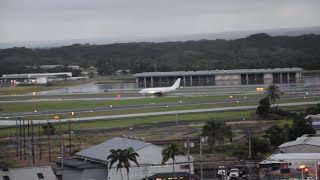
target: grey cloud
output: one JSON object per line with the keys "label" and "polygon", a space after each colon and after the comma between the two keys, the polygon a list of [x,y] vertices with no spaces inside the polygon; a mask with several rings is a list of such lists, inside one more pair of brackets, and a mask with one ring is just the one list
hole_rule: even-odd
{"label": "grey cloud", "polygon": [[295,0],[270,0],[266,1],[254,0],[231,0],[227,1],[215,0],[202,0],[198,1],[192,0],[22,0],[0,0],[0,21],[2,28],[0,28],[0,42],[13,41],[42,40],[52,40],[71,39],[93,37],[115,37],[139,35],[144,36],[185,34],[245,30],[288,27],[315,26],[320,26],[318,19],[320,12],[320,0],[314,0],[305,1]]}

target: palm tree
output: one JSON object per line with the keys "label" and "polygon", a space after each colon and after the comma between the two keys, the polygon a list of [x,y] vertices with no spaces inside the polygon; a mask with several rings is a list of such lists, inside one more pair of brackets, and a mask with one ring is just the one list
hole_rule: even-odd
{"label": "palm tree", "polygon": [[216,139],[219,143],[224,142],[225,138],[228,138],[232,143],[232,130],[230,126],[228,126],[223,122],[212,120],[208,122],[207,122],[203,128],[202,129],[202,136],[207,136],[209,144],[213,151],[214,154],[215,150],[215,143]]}
{"label": "palm tree", "polygon": [[110,165],[109,170],[111,169],[113,164],[117,162],[118,162],[117,167],[117,173],[120,168],[121,179],[123,180],[123,178],[121,170],[124,166],[126,168],[127,172],[127,176],[128,180],[129,180],[129,175],[130,161],[134,162],[139,168],[139,165],[136,158],[137,157],[139,157],[139,154],[135,152],[133,148],[131,147],[127,148],[129,149],[116,149],[118,150],[112,149],[110,150],[110,154],[107,158],[107,160],[110,160]]}
{"label": "palm tree", "polygon": [[267,89],[267,96],[265,97],[269,98],[273,105],[274,108],[275,101],[278,99],[280,99],[280,96],[282,93],[280,89],[277,85],[270,85]]}
{"label": "palm tree", "polygon": [[184,154],[180,147],[176,144],[168,144],[170,145],[166,145],[168,146],[162,150],[162,160],[161,164],[163,165],[170,159],[174,160],[173,161],[173,173],[175,179],[175,167],[174,169],[175,161],[175,156],[180,155],[184,155]]}

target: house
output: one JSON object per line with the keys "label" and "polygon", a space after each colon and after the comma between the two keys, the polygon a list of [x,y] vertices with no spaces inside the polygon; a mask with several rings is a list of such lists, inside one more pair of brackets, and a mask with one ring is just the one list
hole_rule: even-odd
{"label": "house", "polygon": [[307,134],[297,138],[295,141],[291,141],[281,144],[278,148],[281,153],[319,153],[320,151],[320,135],[314,135]]}
{"label": "house", "polygon": [[317,114],[313,115],[309,115],[304,118],[307,119],[311,119],[312,121],[312,126],[313,128],[316,132],[316,134],[320,134],[320,114]]}
{"label": "house", "polygon": [[[137,167],[132,161],[129,175],[131,180],[140,180],[144,178],[149,177],[155,178],[160,177],[173,178],[172,173],[172,160],[169,160],[166,165],[161,165],[162,156],[161,152],[163,148],[146,142],[134,139],[124,138],[117,138],[117,137],[110,140],[81,151],[75,154],[75,158],[82,161],[83,165],[81,170],[78,165],[71,164],[67,161],[65,161],[65,168],[69,168],[73,166],[73,171],[64,170],[62,174],[63,178],[68,177],[68,180],[75,180],[80,178],[80,174],[84,174],[85,170],[87,173],[85,178],[89,179],[102,180],[110,179],[111,180],[116,180],[121,179],[121,177],[119,170],[118,173],[115,164],[108,173],[106,177],[99,168],[103,168],[96,164],[110,165],[106,158],[110,155],[110,149],[126,149],[131,147],[141,156],[137,158],[140,167]],[[188,156],[176,156],[175,168],[175,172],[178,174],[189,175]],[[190,171],[193,175],[193,159],[191,156],[190,161]],[[94,167],[93,163],[98,167],[91,168],[91,172],[87,170],[87,166]],[[127,176],[126,170],[122,169],[123,176]],[[102,174],[97,177],[95,176],[97,171]],[[72,175],[69,173],[77,173],[78,175]],[[83,162],[90,162],[89,165]],[[61,167],[61,163],[57,165]],[[108,170],[107,168],[104,169]]]}
{"label": "house", "polygon": [[314,178],[317,176],[319,180],[319,174],[320,166],[319,168],[320,160],[320,153],[279,153],[277,154],[273,154],[263,161],[259,163],[259,175],[260,179],[274,179],[279,178],[283,179],[288,178],[301,178],[302,171],[301,167],[303,167],[303,172],[305,177],[310,176]]}
{"label": "house", "polygon": [[40,179],[49,180],[57,180],[57,179],[51,167],[49,166],[45,166],[43,167],[36,167],[18,168],[0,169],[0,179],[3,180],[42,180]]}
{"label": "house", "polygon": [[95,180],[106,180],[107,178],[108,168],[107,164],[94,162],[93,161],[89,161],[86,159],[79,159],[73,158],[75,159],[64,159],[63,164],[63,169],[62,167],[62,163],[61,159],[56,160],[57,167],[56,174],[59,179],[70,180],[77,180],[75,179],[82,180],[88,179]]}

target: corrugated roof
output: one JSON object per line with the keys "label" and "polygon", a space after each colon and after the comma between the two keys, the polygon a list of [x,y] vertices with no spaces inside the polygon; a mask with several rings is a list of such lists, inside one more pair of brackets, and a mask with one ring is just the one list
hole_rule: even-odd
{"label": "corrugated roof", "polygon": [[51,167],[49,166],[45,166],[47,167],[38,167],[20,168],[9,168],[9,170],[7,171],[0,170],[0,177],[7,176],[12,180],[34,180],[39,179],[38,175],[37,175],[38,173],[42,174],[45,180],[57,180],[57,179]]}
{"label": "corrugated roof", "polygon": [[277,160],[275,161],[284,160],[311,160],[320,159],[320,153],[281,153],[277,154],[274,154],[267,158],[266,160]]}
{"label": "corrugated roof", "polygon": [[[82,159],[64,159],[63,163],[65,166],[69,166],[74,167],[79,169],[83,169],[100,168],[106,168],[106,165],[99,163],[95,163],[90,161],[86,161]],[[61,159],[57,159],[59,160],[55,160],[56,163],[61,164]]]}
{"label": "corrugated roof", "polygon": [[226,74],[238,74],[245,73],[243,74],[252,73],[267,73],[294,72],[299,72],[303,70],[304,69],[300,68],[294,67],[296,68],[285,68],[265,69],[243,69],[223,70],[216,70],[196,71],[181,71],[161,72],[146,72],[134,74],[133,76],[137,77],[141,77],[160,76],[175,76],[194,75],[207,75]]}
{"label": "corrugated roof", "polygon": [[300,137],[298,138],[296,139],[298,140],[287,142],[285,143],[280,145],[279,148],[283,148],[291,146],[303,145],[307,145],[320,146],[320,137]]}
{"label": "corrugated roof", "polygon": [[107,157],[111,154],[109,153],[111,149],[125,149],[131,147],[136,151],[140,149],[148,146],[152,144],[148,143],[145,142],[132,139],[122,138],[117,138],[117,137],[110,140],[97,145],[93,146],[89,148],[76,153],[77,156],[82,156],[80,157],[88,158],[101,161],[106,161]]}

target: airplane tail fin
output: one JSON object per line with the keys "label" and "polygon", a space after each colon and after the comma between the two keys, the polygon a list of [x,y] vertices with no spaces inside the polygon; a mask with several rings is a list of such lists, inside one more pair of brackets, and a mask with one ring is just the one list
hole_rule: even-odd
{"label": "airplane tail fin", "polygon": [[181,78],[178,78],[175,82],[171,87],[176,89],[180,87],[180,84]]}

